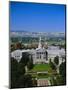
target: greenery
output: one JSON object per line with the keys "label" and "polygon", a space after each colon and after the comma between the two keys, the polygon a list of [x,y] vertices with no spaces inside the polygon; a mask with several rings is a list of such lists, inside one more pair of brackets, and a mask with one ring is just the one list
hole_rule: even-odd
{"label": "greenery", "polygon": [[34,65],[33,64],[33,60],[31,55],[31,58],[27,64],[27,67],[29,70],[32,69]]}
{"label": "greenery", "polygon": [[56,86],[57,85],[65,85],[66,83],[66,62],[65,62],[61,63],[61,65],[59,67],[59,74],[53,75],[55,74],[52,74],[51,79],[51,84]]}
{"label": "greenery", "polygon": [[35,64],[33,68],[32,67],[31,71],[37,71],[35,72],[40,71],[51,71],[52,70],[49,64]]}
{"label": "greenery", "polygon": [[[10,69],[11,73],[11,78],[10,76],[11,82],[11,88],[19,88],[22,87],[20,88],[25,87],[32,87],[33,85],[32,76],[28,74],[26,76],[25,72],[26,74],[25,69],[25,67],[29,61],[29,57],[28,54],[25,53],[20,62],[19,63],[13,58],[11,58],[11,71]],[[31,63],[30,62],[30,64],[31,64]],[[27,82],[26,83],[26,81],[27,81]]]}
{"label": "greenery", "polygon": [[54,64],[51,60],[51,58],[49,62],[50,67],[54,70],[56,70],[56,66]]}
{"label": "greenery", "polygon": [[38,77],[36,78],[49,78],[51,76],[48,74],[40,74],[36,76]]}
{"label": "greenery", "polygon": [[59,63],[59,57],[57,55],[54,59],[54,62],[57,66]]}
{"label": "greenery", "polygon": [[66,82],[66,62],[64,62],[60,65],[59,70],[60,74],[63,80],[63,83],[65,86]]}
{"label": "greenery", "polygon": [[18,83],[18,87],[23,88],[23,87],[27,88],[28,87],[32,87],[33,85],[33,83],[31,75],[28,74],[20,77],[19,78]]}
{"label": "greenery", "polygon": [[[35,78],[39,79],[40,78],[45,78],[49,80],[50,80],[52,86],[53,85],[65,85],[66,83],[66,62],[64,62],[60,65],[59,70],[59,74],[57,74],[56,70],[56,66],[53,64],[55,63],[57,66],[59,62],[58,61],[59,59],[57,55],[54,59],[54,63],[51,61],[51,58],[49,64],[37,64],[33,65],[33,62],[32,55],[29,59],[29,54],[27,53],[23,53],[23,55],[20,62],[18,62],[13,58],[11,58],[11,71],[10,69],[11,73],[11,88],[19,88],[28,87],[32,87],[37,86],[37,80],[36,82]],[[25,67],[26,66],[27,66],[28,70],[26,74]],[[41,73],[36,73],[38,72],[43,72]],[[45,72],[47,73],[44,73]]]}
{"label": "greenery", "polygon": [[59,75],[57,75],[56,78],[57,85],[63,85],[63,78]]}
{"label": "greenery", "polygon": [[25,67],[29,61],[29,54],[25,52],[24,52],[21,59],[20,63],[22,63]]}
{"label": "greenery", "polygon": [[[30,49],[34,48],[34,49],[38,47],[38,45],[39,37],[11,37],[11,51],[18,49]],[[57,45],[61,47],[59,48],[66,48],[65,39],[64,37],[48,37],[45,42],[45,37],[42,37],[42,43],[44,47],[47,46],[43,43],[46,42],[48,42],[48,45],[51,45],[56,46]],[[25,44],[26,44],[26,45],[25,46]]]}
{"label": "greenery", "polygon": [[[56,69],[57,69],[56,66],[57,65],[59,64],[59,58],[57,55],[54,59],[54,64],[51,60],[51,58],[49,64],[37,64],[33,65],[33,60],[31,55],[31,58],[29,58],[29,54],[27,53],[23,53],[21,60],[19,63],[13,58],[11,58],[11,67],[10,69],[12,70],[10,70],[11,88],[17,88],[30,87],[37,86],[37,80],[36,82],[35,78],[45,78],[49,79],[50,77],[51,85],[65,85],[66,83],[66,62],[63,62],[59,67],[59,74],[57,74]],[[34,49],[38,47],[38,43],[39,39],[38,37],[11,37],[11,44],[10,48],[12,52],[13,51],[19,49],[30,49],[34,48]],[[66,44],[65,42],[65,38],[55,37],[48,37],[46,41],[47,43],[48,41],[48,45],[59,46],[60,46],[60,50],[62,48],[65,48]],[[46,45],[44,44],[45,40],[45,37],[43,37],[42,44],[45,48]],[[42,73],[41,74],[37,74],[37,72],[47,72],[46,74]],[[27,66],[28,70],[28,71],[26,74],[25,66]],[[48,58],[48,54],[46,51],[46,55],[47,57],[45,58]]]}

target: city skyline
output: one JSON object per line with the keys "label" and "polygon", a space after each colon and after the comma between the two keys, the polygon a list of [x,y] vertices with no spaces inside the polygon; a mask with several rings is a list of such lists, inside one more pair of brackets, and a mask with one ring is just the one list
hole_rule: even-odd
{"label": "city skyline", "polygon": [[33,3],[29,3],[21,2],[23,3],[17,2],[10,2],[10,31],[22,31],[37,32],[65,32],[65,5],[53,4],[47,4]]}

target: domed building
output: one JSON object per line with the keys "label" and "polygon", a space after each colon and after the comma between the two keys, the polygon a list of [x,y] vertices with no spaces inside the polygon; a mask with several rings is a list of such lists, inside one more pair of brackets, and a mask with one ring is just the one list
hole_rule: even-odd
{"label": "domed building", "polygon": [[[46,50],[43,46],[42,48],[41,40],[41,36],[39,39],[39,41],[38,48],[34,49],[30,49],[24,50],[25,49],[21,50],[16,50],[11,53],[11,57],[15,58],[18,62],[21,60],[23,53],[28,53],[31,59],[32,56],[33,60],[33,64],[45,63],[49,63],[50,58],[53,62],[54,58],[54,57],[59,56],[59,59],[61,63],[63,58],[61,57],[64,56],[65,56],[65,49],[59,49],[59,46],[48,46],[48,47]],[[65,59],[64,60],[65,62]]]}
{"label": "domed building", "polygon": [[39,40],[38,48],[35,49],[32,55],[34,64],[37,63],[48,63],[48,57],[47,59],[48,55],[47,51],[43,46],[42,48],[41,40],[41,36]]}

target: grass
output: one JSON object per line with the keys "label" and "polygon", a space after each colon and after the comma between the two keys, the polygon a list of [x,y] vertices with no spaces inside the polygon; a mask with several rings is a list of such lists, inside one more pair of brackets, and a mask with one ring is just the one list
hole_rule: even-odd
{"label": "grass", "polygon": [[38,79],[43,78],[49,78],[49,77],[48,73],[47,75],[37,75],[37,77]]}
{"label": "grass", "polygon": [[32,74],[31,73],[32,77],[41,78],[47,78],[51,76],[48,74],[40,75],[36,74]]}
{"label": "grass", "polygon": [[51,68],[49,64],[35,64],[32,70],[30,71],[37,71],[35,72],[40,71],[47,71],[51,70]]}
{"label": "grass", "polygon": [[[39,79],[41,79],[41,78],[47,78],[47,79],[51,77],[53,75],[54,71],[52,69],[49,64],[35,64],[34,67],[31,70],[28,71],[28,73],[30,73],[32,77],[34,77]],[[42,73],[42,74],[37,74],[36,72],[49,72],[47,74],[44,74]],[[31,73],[30,72],[31,72]],[[34,72],[34,73],[33,72]]]}

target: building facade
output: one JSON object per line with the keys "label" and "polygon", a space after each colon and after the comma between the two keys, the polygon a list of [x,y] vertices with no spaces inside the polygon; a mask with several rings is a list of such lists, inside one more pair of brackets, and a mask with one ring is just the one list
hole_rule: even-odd
{"label": "building facade", "polygon": [[24,52],[29,53],[29,56],[33,58],[33,64],[40,63],[49,63],[50,58],[53,62],[54,58],[54,57],[59,56],[59,64],[61,64],[63,60],[64,63],[65,59],[64,57],[63,59],[63,55],[65,58],[65,49],[61,48],[63,49],[60,49],[59,46],[48,46],[48,47],[46,50],[43,46],[42,48],[41,40],[41,36],[39,39],[39,41],[38,48],[34,49],[20,50],[16,50],[11,53],[11,57],[12,57],[18,61],[19,63],[20,59],[21,61],[22,55]]}

